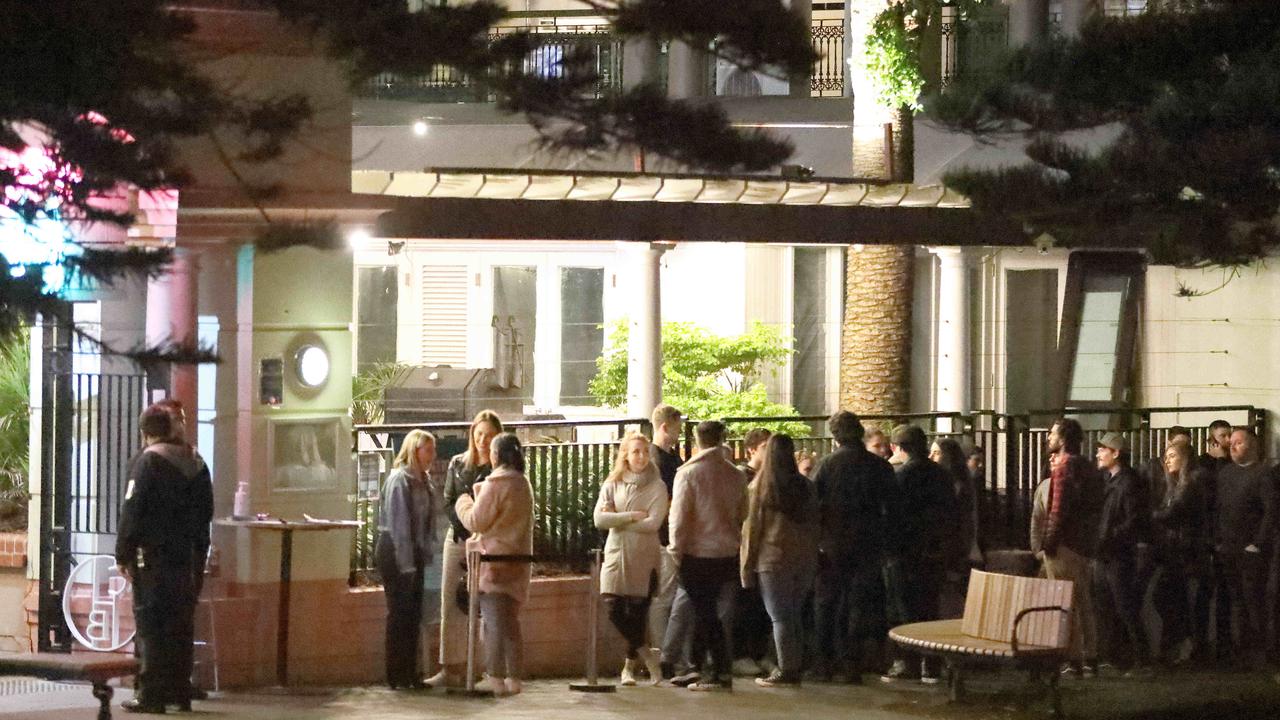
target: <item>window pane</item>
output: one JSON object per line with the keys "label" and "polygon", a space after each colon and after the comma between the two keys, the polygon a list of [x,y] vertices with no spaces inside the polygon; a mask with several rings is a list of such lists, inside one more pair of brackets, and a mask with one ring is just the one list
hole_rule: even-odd
{"label": "window pane", "polygon": [[588,384],[597,372],[596,361],[603,353],[603,298],[604,270],[599,268],[561,268],[561,376],[560,403],[564,405],[595,405],[596,401],[588,391]]}
{"label": "window pane", "polygon": [[793,277],[793,332],[795,343],[792,370],[792,405],[802,414],[826,414],[826,248],[794,248]]}
{"label": "window pane", "polygon": [[494,365],[501,385],[521,388],[520,396],[525,404],[532,404],[534,380],[534,346],[536,333],[537,275],[535,266],[494,267],[494,314],[500,332],[495,334]]}
{"label": "window pane", "polygon": [[1069,395],[1070,401],[1111,401],[1117,358],[1118,345],[1125,295],[1129,281],[1128,276],[1102,275],[1090,275],[1084,281],[1080,330]]}
{"label": "window pane", "polygon": [[358,269],[357,322],[357,371],[363,371],[373,364],[383,362],[394,362],[397,358],[397,313],[398,295],[397,268],[389,267],[363,267]]}

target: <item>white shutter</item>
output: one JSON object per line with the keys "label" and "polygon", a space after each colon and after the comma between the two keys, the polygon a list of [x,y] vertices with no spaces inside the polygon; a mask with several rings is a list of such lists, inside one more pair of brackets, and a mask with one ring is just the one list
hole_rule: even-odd
{"label": "white shutter", "polygon": [[425,365],[451,365],[455,367],[467,367],[467,286],[468,268],[464,265],[427,265],[422,268],[420,280],[421,314],[421,362]]}

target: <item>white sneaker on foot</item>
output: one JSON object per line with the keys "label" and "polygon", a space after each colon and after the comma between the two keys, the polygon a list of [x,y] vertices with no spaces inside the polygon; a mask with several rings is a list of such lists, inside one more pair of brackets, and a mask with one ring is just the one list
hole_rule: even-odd
{"label": "white sneaker on foot", "polygon": [[503,697],[508,695],[508,691],[505,679],[492,676],[486,676],[484,685],[486,689],[490,690],[495,697]]}
{"label": "white sneaker on foot", "polygon": [[634,660],[628,658],[624,661],[624,665],[621,672],[620,685],[626,687],[631,687],[636,685],[636,681],[634,671]]}
{"label": "white sneaker on foot", "polygon": [[661,665],[658,654],[652,649],[647,647],[643,647],[638,650],[639,658],[644,664],[649,674],[652,684],[657,685],[662,681],[662,672]]}
{"label": "white sneaker on foot", "polygon": [[515,695],[521,693],[523,689],[523,685],[520,679],[513,677],[506,678],[506,690],[509,695]]}

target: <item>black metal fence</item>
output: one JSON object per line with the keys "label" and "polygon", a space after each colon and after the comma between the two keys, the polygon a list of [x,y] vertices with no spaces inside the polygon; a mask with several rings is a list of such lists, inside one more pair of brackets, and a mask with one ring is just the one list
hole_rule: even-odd
{"label": "black metal fence", "polygon": [[75,423],[72,430],[72,456],[69,530],[73,533],[84,533],[110,535],[115,533],[127,480],[128,460],[141,448],[137,421],[145,405],[147,379],[145,375],[104,375],[79,373],[71,376]]}
{"label": "black metal fence", "polygon": [[[570,53],[588,53],[592,60],[592,69],[598,80],[589,95],[598,98],[620,89],[622,80],[622,40],[612,32],[609,25],[510,26],[492,28],[489,36],[491,41],[516,32],[526,32],[532,35],[534,47],[525,59],[525,72],[545,77],[557,77],[564,71],[561,61]],[[467,102],[494,102],[495,96],[490,88],[452,67],[439,65],[423,75],[380,74],[365,84],[360,95],[373,98],[438,103]]]}
{"label": "black metal fence", "polygon": [[[604,536],[594,528],[592,512],[600,483],[610,470],[620,439],[629,428],[648,432],[648,422],[637,418],[581,421],[527,421],[508,424],[525,441],[527,473],[535,492],[535,553],[574,568],[585,568],[589,549],[599,547]],[[931,440],[949,436],[980,450],[985,470],[980,497],[983,539],[988,548],[1023,548],[1027,543],[1031,504],[1036,486],[1048,474],[1047,435],[1052,422],[1062,411],[1012,415],[989,412],[862,416],[864,425],[888,430],[903,422],[919,425]],[[1265,411],[1244,405],[1212,407],[1068,410],[1067,415],[1086,418],[1086,446],[1091,448],[1105,431],[1118,430],[1129,440],[1136,463],[1158,456],[1174,424],[1188,427],[1198,448],[1208,439],[1208,422],[1221,418],[1237,426],[1249,427],[1265,438]],[[389,468],[391,454],[404,434],[418,426],[440,435],[441,458],[435,469],[442,479],[447,455],[465,449],[465,422],[420,425],[357,426],[355,433],[361,469],[355,506],[356,520],[376,524],[380,484]],[[742,436],[749,427],[785,424],[796,438],[797,450],[824,455],[833,447],[824,416],[724,418],[733,433],[728,443],[738,458],[743,459]],[[372,535],[358,532],[352,554],[352,579],[363,577],[372,569]],[[694,420],[685,423],[683,449],[687,457],[692,450]]]}
{"label": "black metal fence", "polygon": [[[534,48],[525,60],[525,71],[547,77],[555,77],[564,71],[561,62],[570,52],[587,53],[591,59],[591,68],[598,79],[589,95],[598,99],[622,89],[623,41],[607,24],[554,25],[492,27],[490,40],[518,32],[527,32],[533,36]],[[421,75],[381,74],[371,79],[358,90],[359,95],[370,98],[434,103],[493,102],[496,97],[490,88],[454,68],[440,65]],[[811,94],[816,97],[839,96],[844,94],[845,63],[844,56],[844,24],[842,19],[815,19],[811,26],[812,44],[821,57],[814,64],[811,77]],[[665,77],[665,63],[658,68],[658,77]],[[714,80],[714,57],[710,75]]]}

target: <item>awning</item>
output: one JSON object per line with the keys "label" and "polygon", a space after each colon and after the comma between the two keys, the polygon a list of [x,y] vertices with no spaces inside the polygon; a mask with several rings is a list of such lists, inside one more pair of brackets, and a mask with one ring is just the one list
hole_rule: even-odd
{"label": "awning", "polygon": [[854,244],[899,243],[950,245],[1000,245],[1025,243],[1020,230],[1006,221],[969,211],[967,199],[939,185],[918,185],[832,178],[789,179],[772,176],[716,176],[450,168],[407,172],[360,171],[353,174],[354,192],[399,196],[395,209],[380,218],[376,231],[380,237],[415,238],[765,242]]}

